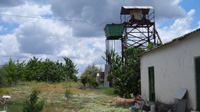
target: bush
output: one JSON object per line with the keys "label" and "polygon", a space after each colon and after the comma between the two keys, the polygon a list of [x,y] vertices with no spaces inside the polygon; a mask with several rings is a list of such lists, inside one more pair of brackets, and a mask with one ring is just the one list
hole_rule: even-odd
{"label": "bush", "polygon": [[99,83],[95,81],[91,83],[91,84],[93,88],[97,88],[99,85]]}
{"label": "bush", "polygon": [[100,83],[96,82],[96,79],[86,74],[83,75],[82,74],[80,80],[81,82],[84,86],[85,89],[86,84],[89,83],[89,87],[95,88],[99,86],[99,84]]}
{"label": "bush", "polygon": [[89,80],[88,79],[89,84],[90,87],[95,88],[99,86],[99,84],[100,83],[96,82],[96,79],[92,77],[88,76],[90,77],[88,78]]}
{"label": "bush", "polygon": [[44,104],[44,100],[43,100],[39,102],[37,102],[38,100],[38,94],[41,92],[39,90],[35,89],[34,89],[30,95],[29,98],[29,100],[26,100],[24,103],[23,108],[23,112],[42,112]]}
{"label": "bush", "polygon": [[67,89],[65,92],[65,97],[68,98],[69,98],[72,93]]}
{"label": "bush", "polygon": [[116,92],[116,89],[104,86],[101,85],[97,88],[103,89],[102,93],[106,94],[107,95],[116,95],[115,90]]}
{"label": "bush", "polygon": [[90,77],[86,74],[83,75],[82,74],[80,80],[84,87],[84,89],[86,85],[88,82],[89,78]]}

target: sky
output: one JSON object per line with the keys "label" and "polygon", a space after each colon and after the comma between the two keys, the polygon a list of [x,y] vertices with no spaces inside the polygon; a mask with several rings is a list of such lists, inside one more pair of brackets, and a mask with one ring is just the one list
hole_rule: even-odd
{"label": "sky", "polygon": [[[62,57],[66,56],[73,60],[79,70],[78,76],[80,75],[88,65],[94,64],[104,69],[105,61],[101,58],[104,56],[105,48],[105,40],[106,38],[103,30],[106,24],[115,23],[120,23],[120,14],[121,6],[152,6],[155,8],[156,18],[156,27],[161,38],[164,43],[171,41],[173,39],[190,32],[200,27],[200,0],[0,0],[0,65],[7,63],[11,57],[15,62],[18,58],[21,61],[25,60],[27,61],[34,56],[44,59],[49,58],[54,61],[58,60],[62,62],[64,61]],[[116,49],[120,49],[120,42],[115,43]]]}

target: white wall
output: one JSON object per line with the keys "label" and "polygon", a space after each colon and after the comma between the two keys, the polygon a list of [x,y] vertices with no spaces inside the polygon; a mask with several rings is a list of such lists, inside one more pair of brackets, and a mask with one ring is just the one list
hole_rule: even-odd
{"label": "white wall", "polygon": [[174,97],[178,92],[181,88],[186,88],[188,91],[188,99],[189,97],[188,108],[191,109],[196,109],[196,100],[195,69],[195,64],[194,60],[196,56],[197,57],[200,56],[200,32],[197,32],[178,42],[175,42],[171,44],[162,47],[148,53],[142,55],[141,58],[141,89],[142,95],[145,99],[149,99],[149,84],[148,71],[148,67],[153,66],[154,66],[155,86],[155,91],[156,101],[158,101],[169,104],[174,103]]}

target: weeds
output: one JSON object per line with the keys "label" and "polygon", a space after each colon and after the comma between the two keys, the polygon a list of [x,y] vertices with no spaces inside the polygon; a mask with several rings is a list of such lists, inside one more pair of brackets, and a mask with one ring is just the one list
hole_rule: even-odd
{"label": "weeds", "polygon": [[[87,90],[78,89],[79,86],[80,88],[81,83],[79,82],[75,83],[71,83],[71,87],[70,89],[71,95],[69,100],[65,96],[66,87],[66,83],[58,83],[54,84],[42,82],[33,81],[31,82],[19,82],[22,84],[19,84],[13,87],[1,88],[0,89],[0,97],[6,93],[7,93],[12,96],[8,103],[8,112],[22,112],[23,106],[23,101],[28,100],[26,96],[30,94],[33,88],[38,88],[41,92],[42,93],[38,95],[39,99],[45,99],[45,102],[43,111],[46,112],[78,112],[76,111],[85,112],[101,111],[110,112],[126,112],[128,108],[124,108],[123,106],[116,106],[114,102],[114,97],[115,99],[114,93],[114,89],[109,87],[99,86],[98,89],[91,90],[85,89]],[[98,107],[93,107],[93,106],[97,106]],[[0,105],[0,109],[2,109],[1,107]]]}
{"label": "weeds", "polygon": [[0,88],[0,94],[10,94],[10,91],[3,88]]}
{"label": "weeds", "polygon": [[106,94],[107,95],[115,95],[114,91],[116,90],[113,88],[108,87],[100,85],[98,88],[103,89],[102,93]]}

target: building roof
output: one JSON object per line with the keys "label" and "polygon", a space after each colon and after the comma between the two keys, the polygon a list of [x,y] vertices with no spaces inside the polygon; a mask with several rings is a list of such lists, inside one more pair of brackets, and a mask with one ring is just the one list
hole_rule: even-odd
{"label": "building roof", "polygon": [[130,14],[130,11],[133,10],[143,10],[148,13],[148,11],[151,9],[155,9],[151,6],[122,6],[121,11],[121,13],[119,14],[124,15],[122,14],[126,15],[124,14]]}
{"label": "building roof", "polygon": [[173,40],[162,45],[152,49],[144,52],[140,54],[140,56],[155,50],[158,49],[162,48],[163,47],[171,44],[184,39],[189,37],[191,35],[197,32],[200,32],[200,28],[199,28],[195,30],[180,37],[173,39]]}

